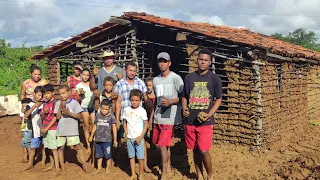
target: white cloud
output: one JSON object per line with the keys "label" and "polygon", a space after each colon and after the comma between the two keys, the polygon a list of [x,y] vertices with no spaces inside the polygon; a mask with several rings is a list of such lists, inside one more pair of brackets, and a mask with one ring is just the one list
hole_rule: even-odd
{"label": "white cloud", "polygon": [[190,21],[195,22],[207,22],[214,25],[225,25],[223,20],[220,17],[216,16],[212,16],[198,15],[195,15],[191,16],[191,17]]}

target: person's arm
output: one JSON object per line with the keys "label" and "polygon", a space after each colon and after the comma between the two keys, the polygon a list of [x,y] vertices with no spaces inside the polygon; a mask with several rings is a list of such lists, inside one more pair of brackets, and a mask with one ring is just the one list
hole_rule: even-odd
{"label": "person's arm", "polygon": [[24,99],[26,96],[26,86],[25,82],[26,81],[22,82],[20,90],[20,100]]}
{"label": "person's arm", "polygon": [[67,79],[67,84],[70,88],[70,76],[68,76]]}
{"label": "person's arm", "polygon": [[113,146],[116,147],[118,146],[117,137],[117,129],[116,124],[112,124],[112,128],[113,138]]}
{"label": "person's arm", "polygon": [[116,102],[116,107],[115,111],[116,109],[115,115],[116,119],[117,129],[119,129],[120,125],[120,118],[121,104],[121,99],[122,99],[120,95],[119,94]]}
{"label": "person's arm", "polygon": [[92,129],[92,130],[91,134],[89,138],[89,142],[92,142],[94,136],[95,136],[97,125],[96,127],[96,123],[95,123]]}
{"label": "person's arm", "polygon": [[149,130],[152,130],[152,127],[154,115],[154,108],[153,108],[150,114],[148,125]]}
{"label": "person's arm", "polygon": [[206,117],[205,116],[205,120],[206,120],[212,117],[218,109],[220,106],[222,102],[222,85],[220,77],[216,76],[214,80],[213,78],[214,86],[214,97],[216,98],[215,102],[213,106],[209,111]]}
{"label": "person's arm", "polygon": [[123,123],[124,133],[124,138],[127,139],[127,133],[128,135],[127,130],[127,122],[125,118],[124,121],[124,125]]}
{"label": "person's arm", "polygon": [[47,127],[41,130],[42,133],[46,133],[53,125],[55,122],[56,124],[57,119],[55,116],[50,123],[49,123]]}
{"label": "person's arm", "polygon": [[137,144],[139,145],[142,139],[144,138],[145,134],[147,131],[149,125],[148,124],[148,120],[144,120],[144,127],[142,132],[141,135],[137,138],[136,139]]}
{"label": "person's arm", "polygon": [[90,78],[89,86],[91,91],[95,91],[93,90],[97,89],[95,81],[95,76],[92,74]]}
{"label": "person's arm", "polygon": [[41,106],[42,103],[40,102],[36,102],[29,110],[25,112],[24,117],[25,118],[27,118],[32,114],[33,110]]}
{"label": "person's arm", "polygon": [[188,117],[190,114],[188,106],[187,99],[184,97],[182,97],[182,109],[183,115],[184,117]]}
{"label": "person's arm", "polygon": [[67,107],[66,110],[61,110],[63,111],[62,114],[66,115],[74,119],[79,120],[80,120],[81,116],[81,113],[74,113],[70,112],[70,111]]}

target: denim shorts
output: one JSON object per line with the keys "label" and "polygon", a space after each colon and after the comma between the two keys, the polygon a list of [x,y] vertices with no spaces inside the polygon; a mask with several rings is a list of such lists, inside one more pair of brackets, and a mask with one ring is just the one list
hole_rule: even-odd
{"label": "denim shorts", "polygon": [[83,110],[83,112],[87,112],[90,113],[88,114],[95,113],[95,111],[93,107],[89,108],[82,108]]}
{"label": "denim shorts", "polygon": [[22,139],[21,146],[26,148],[29,149],[31,145],[32,137],[32,130],[28,130],[26,131],[22,131]]}
{"label": "denim shorts", "polygon": [[135,142],[135,138],[127,138],[127,145],[128,157],[131,158],[137,157],[137,159],[144,159],[144,140],[143,138],[138,146]]}
{"label": "denim shorts", "polygon": [[32,138],[31,143],[31,144],[30,148],[34,148],[35,149],[40,147],[41,146],[43,137],[41,136],[42,137]]}
{"label": "denim shorts", "polygon": [[110,142],[96,142],[96,146],[95,144],[96,150],[96,158],[101,158],[110,159],[111,157],[112,143]]}

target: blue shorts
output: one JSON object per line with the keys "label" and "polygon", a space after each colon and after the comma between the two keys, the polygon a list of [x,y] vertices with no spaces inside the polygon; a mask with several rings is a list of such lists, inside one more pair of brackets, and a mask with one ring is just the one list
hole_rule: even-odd
{"label": "blue shorts", "polygon": [[136,145],[135,142],[135,138],[127,138],[127,143],[128,157],[131,158],[137,157],[137,159],[144,159],[144,139],[142,139],[139,145]]}
{"label": "blue shorts", "polygon": [[88,112],[90,114],[95,112],[94,108],[93,107],[91,108],[82,108],[83,110],[83,112]]}
{"label": "blue shorts", "polygon": [[35,149],[40,147],[42,142],[43,137],[42,136],[37,138],[32,138],[31,143],[31,144],[30,148],[34,148]]}
{"label": "blue shorts", "polygon": [[96,142],[96,146],[95,144],[96,150],[96,158],[102,158],[109,159],[111,158],[111,154],[112,146],[111,148],[112,143],[110,142]]}
{"label": "blue shorts", "polygon": [[27,130],[29,131],[22,131],[22,139],[21,146],[28,149],[30,148],[32,139],[32,130]]}

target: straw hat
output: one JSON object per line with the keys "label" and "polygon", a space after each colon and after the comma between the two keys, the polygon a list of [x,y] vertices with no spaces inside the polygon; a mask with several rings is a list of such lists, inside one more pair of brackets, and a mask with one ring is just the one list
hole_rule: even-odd
{"label": "straw hat", "polygon": [[104,51],[101,55],[97,56],[100,58],[107,57],[114,57],[115,59],[119,57],[119,55],[114,53],[114,52],[110,50],[108,50]]}

